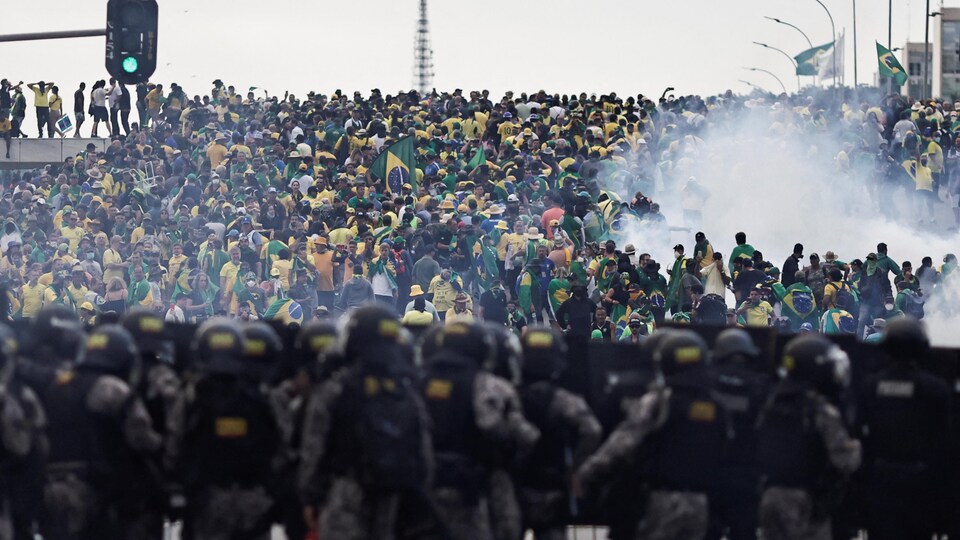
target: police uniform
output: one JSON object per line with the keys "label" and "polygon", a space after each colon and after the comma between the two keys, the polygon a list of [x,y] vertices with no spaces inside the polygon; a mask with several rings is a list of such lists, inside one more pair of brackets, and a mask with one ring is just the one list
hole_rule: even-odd
{"label": "police uniform", "polygon": [[844,380],[846,354],[821,335],[806,334],[793,338],[784,350],[783,366],[786,376],[775,388],[758,417],[757,450],[757,464],[763,487],[758,513],[759,525],[764,537],[771,540],[803,538],[808,539],[828,539],[832,537],[831,518],[833,496],[839,484],[860,466],[861,450],[859,441],[850,437],[839,411],[824,395],[830,395]]}
{"label": "police uniform", "polygon": [[[141,308],[129,311],[123,318],[122,324],[136,341],[142,361],[142,371],[138,381],[133,381],[135,389],[151,418],[152,427],[165,441],[169,438],[168,421],[181,393],[181,381],[174,368],[173,344],[167,334],[164,319],[156,312]],[[161,539],[164,531],[164,512],[167,502],[164,489],[167,479],[163,473],[162,454],[155,459],[143,462],[140,474],[145,480],[136,487],[140,490],[126,499],[121,510],[125,515],[127,538]]]}
{"label": "police uniform", "polygon": [[249,379],[248,364],[243,357],[245,340],[237,324],[223,317],[207,320],[198,330],[192,344],[192,351],[197,359],[200,375],[187,389],[174,409],[168,447],[168,461],[176,465],[188,504],[184,525],[191,537],[197,540],[225,540],[241,536],[252,539],[269,539],[273,498],[277,490],[275,457],[282,453],[282,439],[274,411],[257,381]]}
{"label": "police uniform", "polygon": [[[379,306],[365,306],[352,312],[344,329],[328,355],[346,363],[312,391],[306,406],[298,473],[298,484],[302,503],[315,518],[318,537],[351,540],[388,540],[398,537],[400,531],[426,514],[436,515],[427,493],[434,466],[428,416],[418,392],[411,384],[412,353],[409,337],[390,312]],[[385,442],[387,435],[368,425],[374,417],[393,427],[396,440]],[[400,514],[401,504],[406,512]]]}
{"label": "police uniform", "polygon": [[579,396],[557,386],[556,382],[565,367],[566,347],[561,337],[547,327],[534,327],[522,339],[524,384],[521,391],[525,414],[541,432],[541,437],[532,453],[519,467],[518,480],[525,529],[531,529],[537,539],[562,539],[566,537],[566,522],[578,513],[578,502],[570,490],[569,480],[578,466],[598,447],[602,433],[601,426],[584,400]]}
{"label": "police uniform", "polygon": [[121,326],[107,325],[100,327],[91,334],[74,370],[60,372],[42,396],[49,419],[50,456],[47,463],[45,492],[46,516],[40,525],[43,537],[53,539],[86,538],[120,538],[123,524],[118,521],[117,510],[129,491],[140,480],[130,475],[144,455],[160,450],[161,437],[152,430],[149,414],[126,380],[137,370],[138,358],[132,338]]}
{"label": "police uniform", "polygon": [[630,460],[639,460],[641,470],[649,471],[650,487],[643,514],[633,531],[633,537],[640,539],[701,539],[707,534],[709,517],[708,494],[714,490],[720,463],[719,452],[704,451],[711,448],[722,448],[733,433],[725,407],[712,395],[712,381],[706,369],[707,349],[702,339],[691,331],[678,331],[664,338],[654,355],[666,379],[667,386],[652,390],[637,402],[632,402],[626,417],[597,452],[584,463],[578,474],[585,487],[594,485]]}
{"label": "police uniform", "polygon": [[30,498],[25,496],[24,489],[30,481],[28,477],[36,468],[31,466],[44,458],[47,451],[47,442],[45,434],[46,418],[42,405],[34,392],[17,378],[16,365],[17,341],[12,331],[6,325],[0,325],[0,539],[23,538],[29,537],[37,517],[36,508],[31,508]]}
{"label": "police uniform", "polygon": [[769,376],[755,368],[760,352],[746,332],[738,327],[723,330],[718,336],[714,347],[716,395],[729,414],[733,427],[733,436],[722,449],[721,467],[715,492],[710,497],[713,529],[708,538],[720,538],[723,533],[731,540],[756,539],[758,496],[757,490],[758,480],[754,456],[756,451],[755,423],[757,414],[765,399],[769,386]]}
{"label": "police uniform", "polygon": [[864,460],[865,526],[871,539],[929,538],[936,532],[945,532],[943,519],[948,502],[951,419],[951,392],[946,382],[920,369],[916,362],[928,354],[929,344],[922,326],[913,319],[900,319],[889,323],[882,346],[895,363],[867,380],[860,395],[858,427],[864,446]]}
{"label": "police uniform", "polygon": [[491,474],[503,454],[515,449],[526,451],[536,439],[534,428],[524,420],[518,407],[507,408],[516,398],[507,382],[491,374],[495,364],[496,345],[493,336],[478,324],[454,323],[424,338],[435,341],[436,350],[426,359],[423,393],[427,408],[433,422],[433,447],[437,462],[437,474],[433,488],[440,516],[455,538],[486,540],[493,538],[489,507],[488,487]]}

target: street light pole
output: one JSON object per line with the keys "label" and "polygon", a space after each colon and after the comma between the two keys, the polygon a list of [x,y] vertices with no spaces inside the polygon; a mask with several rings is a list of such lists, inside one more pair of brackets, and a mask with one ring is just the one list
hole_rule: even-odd
{"label": "street light pole", "polygon": [[926,0],[925,21],[925,42],[924,49],[923,72],[923,77],[921,95],[921,100],[926,98],[929,73],[929,36],[930,0]]}
{"label": "street light pole", "polygon": [[856,90],[858,86],[858,71],[857,48],[857,35],[856,12],[856,0],[852,0],[853,14],[853,32],[854,66],[854,89]]}
{"label": "street light pole", "polygon": [[764,16],[764,18],[775,22],[779,24],[785,25],[794,29],[798,31],[804,38],[808,42],[809,48],[813,48],[812,42],[809,38],[806,33],[796,26],[780,19],[767,16]]}
{"label": "street light pole", "polygon": [[751,87],[757,90],[764,92],[768,92],[768,91],[760,86],[753,83],[749,81],[741,79],[738,80],[738,81]]}
{"label": "street light pole", "polygon": [[832,15],[827,7],[823,3],[821,0],[815,0],[826,12],[830,21],[833,40],[833,53],[832,51],[833,74],[834,86],[836,86],[837,71],[836,68],[836,42],[837,38],[836,34],[834,21]]}
{"label": "street light pole", "polygon": [[[807,41],[809,49],[813,49],[812,42],[805,32],[804,32],[798,27],[790,23],[774,17],[764,16],[764,18],[772,21],[792,28],[799,32],[804,38]],[[817,75],[815,72],[814,77],[814,85],[817,86]]]}
{"label": "street light pole", "polygon": [[767,70],[759,68],[751,67],[745,67],[744,69],[751,71],[758,72],[762,72],[767,74],[773,77],[779,83],[782,88],[784,94],[787,94],[787,91],[781,79],[773,73]]}
{"label": "street light pole", "polygon": [[[888,39],[887,48],[892,51],[892,0],[888,0]],[[888,95],[892,94],[893,86],[893,78],[888,76]]]}
{"label": "street light pole", "polygon": [[[797,65],[796,60],[786,52],[782,50],[764,43],[756,42],[752,42],[755,44],[761,46],[765,48],[774,50],[785,56],[793,67],[796,73]],[[801,88],[800,77],[801,76],[797,75],[797,81],[798,93]]]}

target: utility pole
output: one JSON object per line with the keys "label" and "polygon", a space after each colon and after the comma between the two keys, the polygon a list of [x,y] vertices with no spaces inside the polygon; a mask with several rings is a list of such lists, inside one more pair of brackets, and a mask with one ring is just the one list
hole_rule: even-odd
{"label": "utility pole", "polygon": [[[892,0],[888,0],[888,36],[887,49],[892,51]],[[893,94],[893,77],[888,77],[888,94]],[[909,67],[909,61],[908,64],[908,69]]]}
{"label": "utility pole", "polygon": [[853,35],[854,67],[854,88],[856,92],[858,85],[858,70],[857,47],[857,35],[856,12],[856,0],[852,0],[853,12]]}
{"label": "utility pole", "polygon": [[421,96],[426,94],[432,91],[434,71],[433,70],[433,51],[431,46],[427,13],[427,0],[420,0],[419,12],[419,16],[417,24],[414,55],[415,59],[415,66],[414,83],[418,90]]}
{"label": "utility pole", "polygon": [[927,98],[929,71],[929,30],[930,8],[930,0],[926,0],[925,20],[925,40],[923,66],[923,77],[921,89],[921,100]]}

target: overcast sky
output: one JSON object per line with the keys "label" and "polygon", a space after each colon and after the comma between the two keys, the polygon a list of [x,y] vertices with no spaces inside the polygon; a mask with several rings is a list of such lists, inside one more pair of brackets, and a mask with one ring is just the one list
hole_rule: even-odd
{"label": "overcast sky", "polygon": [[[746,94],[750,88],[737,80],[746,79],[771,90],[780,87],[769,75],[744,71],[746,65],[773,71],[795,92],[797,81],[786,57],[750,43],[759,40],[796,55],[808,45],[797,31],[764,19],[764,15],[781,18],[803,29],[815,45],[831,41],[830,26],[825,10],[812,0],[432,0],[429,9],[437,88],[489,89],[498,96],[506,89],[558,92],[605,92],[659,94],[665,86],[675,86],[678,93],[715,94],[730,88]],[[413,46],[419,0],[359,0],[332,2],[325,0],[160,0],[159,63],[153,81],[180,83],[190,95],[208,92],[212,80],[218,77],[242,90],[255,85],[272,93],[343,90],[380,88],[387,93],[413,86]],[[29,82],[41,79],[58,82],[69,107],[77,82],[106,78],[103,60],[104,38],[0,43],[0,76]],[[104,27],[105,0],[44,0],[40,12],[29,2],[6,3],[0,23],[0,34]],[[887,0],[858,0],[859,81],[872,83],[877,68],[874,40],[887,41]],[[923,40],[924,0],[894,0],[893,45]],[[834,16],[838,32],[847,30],[847,84],[853,84],[853,0],[823,0]],[[939,9],[941,3],[935,0],[930,10]]]}

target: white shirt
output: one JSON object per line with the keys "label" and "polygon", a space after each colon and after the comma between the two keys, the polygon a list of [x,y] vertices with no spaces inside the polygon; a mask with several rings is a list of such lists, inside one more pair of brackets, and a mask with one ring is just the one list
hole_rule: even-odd
{"label": "white shirt", "polygon": [[183,310],[175,304],[166,312],[165,321],[170,322],[176,322],[181,323],[185,322],[185,316]]}
{"label": "white shirt", "polygon": [[374,294],[378,296],[393,296],[393,288],[384,273],[380,272],[372,277],[371,282]]}
{"label": "white shirt", "polygon": [[105,107],[106,101],[106,92],[105,88],[101,87],[92,91],[91,98],[95,107]]}
{"label": "white shirt", "polygon": [[723,265],[718,269],[716,264],[711,264],[705,268],[701,269],[701,274],[705,277],[704,290],[704,294],[715,294],[721,297],[726,303],[726,294],[727,290],[723,282],[723,276],[728,275],[727,267]]}
{"label": "white shirt", "polygon": [[122,93],[119,83],[110,90],[109,97],[110,109],[119,108],[119,101],[121,97]]}

